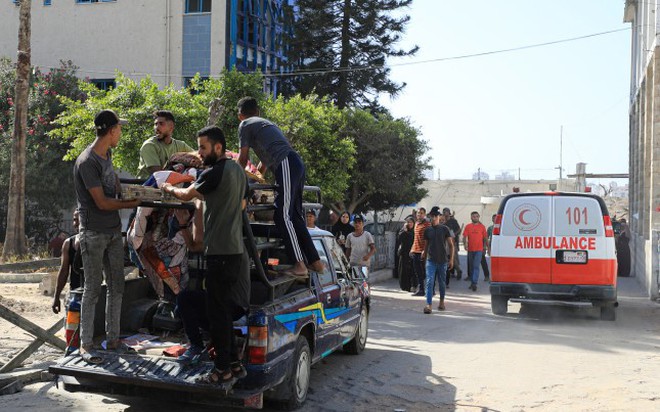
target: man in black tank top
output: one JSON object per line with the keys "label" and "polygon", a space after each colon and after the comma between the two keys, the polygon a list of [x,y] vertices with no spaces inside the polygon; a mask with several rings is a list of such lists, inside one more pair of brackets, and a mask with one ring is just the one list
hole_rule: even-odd
{"label": "man in black tank top", "polygon": [[[66,239],[62,245],[61,264],[58,275],[52,308],[53,312],[57,314],[61,311],[60,300],[60,295],[65,286],[68,278],[70,281],[70,291],[84,286],[84,277],[82,261],[82,256],[80,252],[79,236],[76,232],[76,234]],[[73,213],[73,226],[76,231],[78,230],[79,220],[78,210]]]}

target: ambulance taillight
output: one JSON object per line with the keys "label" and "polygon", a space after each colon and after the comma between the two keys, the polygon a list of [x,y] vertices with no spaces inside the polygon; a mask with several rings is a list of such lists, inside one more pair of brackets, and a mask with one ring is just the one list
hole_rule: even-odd
{"label": "ambulance taillight", "polygon": [[614,232],[610,216],[608,215],[604,215],[606,216],[603,216],[605,231],[605,237],[614,237]]}
{"label": "ambulance taillight", "polygon": [[492,235],[500,235],[501,226],[502,218],[502,214],[497,214],[494,221]]}

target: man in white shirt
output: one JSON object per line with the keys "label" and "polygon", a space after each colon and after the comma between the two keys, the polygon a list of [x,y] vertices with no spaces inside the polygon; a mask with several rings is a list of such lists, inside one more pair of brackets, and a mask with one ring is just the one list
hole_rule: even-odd
{"label": "man in white shirt", "polygon": [[368,275],[370,264],[370,260],[376,251],[374,237],[368,232],[364,231],[364,222],[362,217],[358,215],[354,219],[354,223],[355,231],[347,236],[346,241],[346,254],[348,257],[351,265],[361,267],[364,274]]}

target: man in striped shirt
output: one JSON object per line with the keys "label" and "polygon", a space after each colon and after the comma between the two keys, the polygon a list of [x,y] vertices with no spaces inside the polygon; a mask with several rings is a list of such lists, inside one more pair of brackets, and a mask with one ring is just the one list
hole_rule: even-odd
{"label": "man in striped shirt", "polygon": [[424,261],[422,258],[422,254],[426,247],[426,241],[424,238],[424,231],[430,226],[430,222],[426,218],[426,209],[422,207],[417,212],[417,220],[414,229],[414,238],[412,247],[410,251],[410,255],[413,261],[413,268],[415,276],[417,280],[417,290],[412,296],[425,296],[425,291],[424,287],[426,275]]}

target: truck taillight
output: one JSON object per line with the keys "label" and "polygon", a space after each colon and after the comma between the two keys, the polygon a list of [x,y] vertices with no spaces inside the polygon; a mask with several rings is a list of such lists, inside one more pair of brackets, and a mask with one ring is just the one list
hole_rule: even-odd
{"label": "truck taillight", "polygon": [[497,214],[493,225],[492,235],[500,235],[502,218],[502,214]]}
{"label": "truck taillight", "polygon": [[249,326],[249,340],[248,344],[249,348],[248,353],[249,362],[252,364],[262,364],[266,363],[266,355],[268,343],[268,330],[266,326]]}
{"label": "truck taillight", "polygon": [[604,216],[603,216],[605,231],[605,236],[608,237],[614,237],[614,232],[610,216],[606,215]]}

